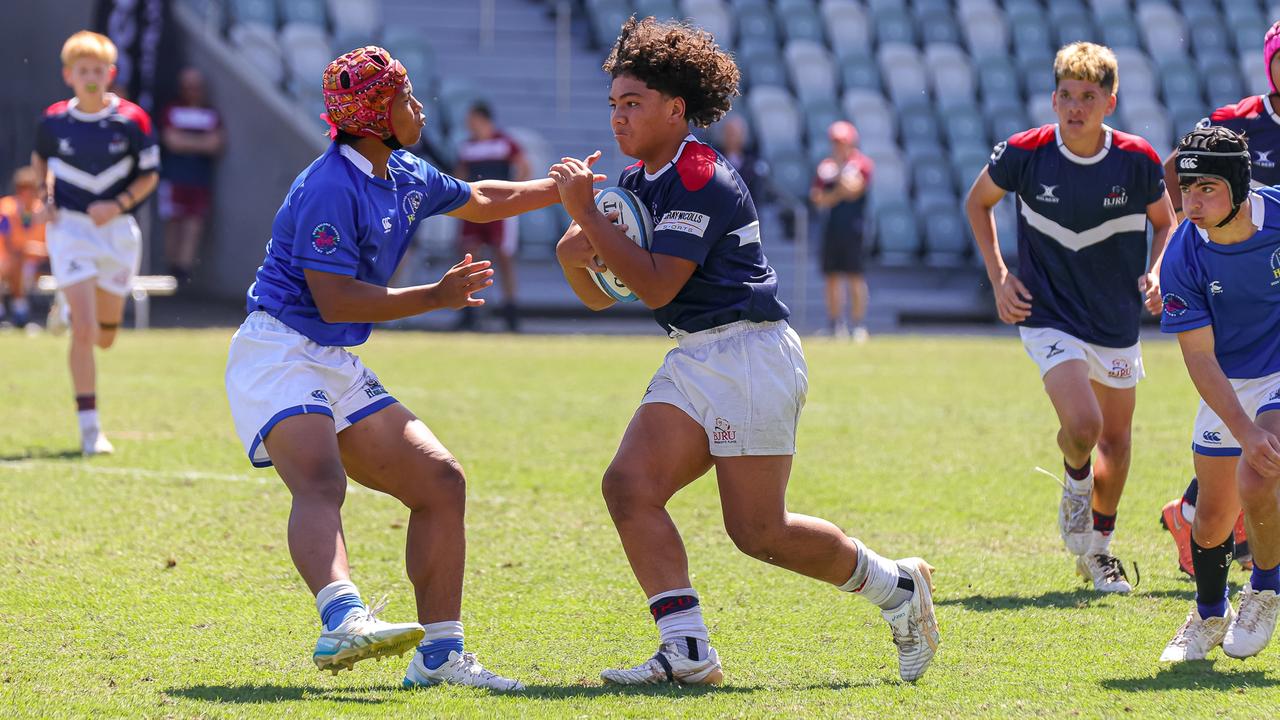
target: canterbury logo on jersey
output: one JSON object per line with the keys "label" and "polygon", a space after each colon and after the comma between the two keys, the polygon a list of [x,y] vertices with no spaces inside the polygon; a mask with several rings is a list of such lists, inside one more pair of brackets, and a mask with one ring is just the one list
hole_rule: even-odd
{"label": "canterbury logo on jersey", "polygon": [[704,237],[705,233],[708,228],[710,220],[709,216],[698,212],[673,210],[665,213],[655,227],[655,232],[667,230],[686,233],[700,238]]}

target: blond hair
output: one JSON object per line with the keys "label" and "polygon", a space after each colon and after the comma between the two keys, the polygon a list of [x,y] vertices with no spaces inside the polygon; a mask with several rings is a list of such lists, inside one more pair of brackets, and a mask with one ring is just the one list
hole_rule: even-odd
{"label": "blond hair", "polygon": [[114,66],[117,59],[118,52],[114,43],[104,35],[89,31],[80,31],[69,37],[65,42],[61,51],[61,60],[64,67],[68,67],[78,60],[83,59],[98,60]]}
{"label": "blond hair", "polygon": [[13,178],[13,182],[15,189],[23,187],[30,187],[34,189],[38,189],[40,184],[40,179],[34,167],[28,165],[20,167],[15,171]]}
{"label": "blond hair", "polygon": [[1098,84],[1106,93],[1113,94],[1118,90],[1118,64],[1114,52],[1108,47],[1088,42],[1075,42],[1065,46],[1058,51],[1054,63],[1055,86],[1065,79],[1079,80]]}

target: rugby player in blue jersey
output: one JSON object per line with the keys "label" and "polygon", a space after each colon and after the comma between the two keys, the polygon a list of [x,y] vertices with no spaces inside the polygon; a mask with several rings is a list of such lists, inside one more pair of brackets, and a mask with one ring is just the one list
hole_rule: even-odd
{"label": "rugby player in blue jersey", "polygon": [[741,177],[717,151],[691,136],[690,125],[705,127],[725,115],[738,88],[739,70],[708,34],[684,24],[628,19],[603,68],[611,75],[611,125],[621,152],[639,161],[624,172],[618,184],[636,194],[656,222],[650,250],[637,246],[595,208],[590,171],[586,163],[568,158],[551,168],[565,207],[575,222],[556,247],[568,283],[586,306],[599,310],[613,303],[589,277],[598,259],[632,289],[676,343],[651,381],[603,479],[603,495],[660,635],[658,652],[637,667],[602,672],[605,681],[629,685],[671,682],[714,685],[724,678],[717,651],[710,646],[698,594],[692,586],[685,546],[665,506],[675,493],[715,468],[726,530],[739,549],[752,557],[859,594],[882,609],[898,650],[900,678],[911,681],[923,675],[940,642],[931,599],[930,568],[920,557],[896,561],[882,557],[825,520],[789,512],[785,500],[795,449],[796,426],[808,391],[807,371],[799,339],[786,321],[790,311],[778,300],[778,278],[766,259],[755,205]]}
{"label": "rugby player in blue jersey", "polygon": [[[1058,529],[1081,574],[1100,592],[1128,592],[1132,589],[1122,565],[1109,549],[1131,458],[1131,428],[1138,380],[1144,376],[1138,327],[1142,310],[1159,313],[1158,261],[1174,221],[1158,155],[1143,138],[1110,129],[1103,120],[1115,110],[1119,71],[1113,51],[1105,47],[1081,42],[1062,47],[1054,61],[1056,88],[1051,100],[1060,122],[1020,133],[997,145],[971,189],[965,207],[993,289],[1000,320],[1018,325],[1026,353],[1036,362],[1061,426],[1056,437],[1065,461]],[[1016,193],[1018,208],[1018,268],[1015,276],[1001,254],[991,209],[1008,193]],[[1148,225],[1154,236],[1148,247]]]}
{"label": "rugby player in blue jersey", "polygon": [[[363,344],[376,323],[446,308],[477,307],[485,302],[473,294],[493,284],[488,262],[473,262],[468,254],[435,284],[404,288],[386,287],[419,224],[428,216],[444,214],[475,222],[492,221],[554,204],[560,199],[552,180],[462,182],[400,148],[417,143],[425,121],[405,69],[382,48],[367,46],[342,55],[328,66],[322,80],[333,145],[296,178],[275,218],[265,259],[247,293],[247,318],[232,339],[226,371],[227,392],[237,432],[254,466],[273,465],[293,496],[287,538],[292,559],[312,593],[324,627],[312,657],[317,667],[335,672],[361,660],[406,652],[421,642],[404,679],[405,688],[449,682],[501,691],[522,689],[521,683],[487,672],[464,647],[460,612],[465,556],[465,479],[459,463],[420,419],[402,406],[347,347]],[[341,514],[348,476],[362,485],[394,496],[409,508],[405,565],[416,594],[419,623],[389,624],[375,617],[381,607],[367,608],[350,578]]]}
{"label": "rugby player in blue jersey", "polygon": [[[1189,617],[1161,655],[1163,661],[1200,660],[1219,644],[1230,657],[1243,658],[1258,654],[1270,641],[1280,609],[1280,412],[1280,190],[1268,187],[1250,191],[1251,167],[1250,149],[1244,137],[1227,128],[1212,126],[1198,128],[1181,139],[1177,149],[1178,179],[1186,218],[1171,239],[1161,271],[1163,295],[1162,331],[1177,334],[1187,370],[1202,399],[1194,426],[1191,449],[1199,485],[1198,507],[1192,523],[1192,556],[1197,592]],[[1227,597],[1227,573],[1232,560],[1233,529],[1242,506],[1254,561],[1250,580],[1237,595],[1238,609],[1233,609]]]}

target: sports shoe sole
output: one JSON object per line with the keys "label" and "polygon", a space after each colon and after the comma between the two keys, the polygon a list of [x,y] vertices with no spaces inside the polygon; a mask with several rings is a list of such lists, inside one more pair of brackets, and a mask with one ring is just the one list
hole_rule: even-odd
{"label": "sports shoe sole", "polygon": [[343,669],[350,670],[357,662],[368,659],[380,660],[384,657],[395,655],[400,656],[409,651],[415,649],[425,635],[425,631],[419,627],[403,634],[387,638],[381,641],[359,648],[349,648],[332,655],[320,656],[313,656],[313,660],[320,672],[327,670],[336,675]]}

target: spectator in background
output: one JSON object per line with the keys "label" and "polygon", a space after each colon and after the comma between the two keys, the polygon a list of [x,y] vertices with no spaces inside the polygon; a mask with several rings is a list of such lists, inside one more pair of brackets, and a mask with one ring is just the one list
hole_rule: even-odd
{"label": "spectator in background", "polygon": [[45,206],[40,199],[40,179],[33,167],[27,166],[18,169],[14,176],[14,195],[0,198],[0,280],[5,286],[8,296],[8,316],[4,304],[0,301],[0,323],[10,321],[20,328],[28,325],[30,318],[28,294],[38,271],[47,264],[48,256],[45,241]]}
{"label": "spectator in background", "polygon": [[749,145],[749,129],[744,119],[738,115],[729,115],[720,125],[720,139],[719,146],[721,153],[737,171],[747,185],[749,193],[755,198],[763,200],[772,196],[768,180],[769,169],[767,164]]}
{"label": "spectator in background", "polygon": [[161,140],[164,148],[159,192],[160,210],[164,223],[165,254],[168,270],[181,284],[189,283],[211,207],[214,160],[223,151],[224,139],[220,114],[208,102],[204,78],[199,70],[189,66],[181,72],[179,82],[179,100],[165,109],[161,116]]}
{"label": "spectator in background", "polygon": [[851,297],[852,335],[855,341],[865,341],[868,335],[865,327],[868,293],[864,270],[866,252],[864,248],[866,195],[873,170],[873,162],[858,150],[858,135],[854,126],[846,121],[837,121],[828,128],[832,152],[818,164],[809,199],[817,208],[829,210],[824,228],[821,258],[821,268],[825,278],[825,293],[830,332],[838,336],[848,336],[850,331],[844,317],[845,293]]}
{"label": "spectator in background", "polygon": [[[490,107],[482,101],[471,106],[466,119],[469,136],[459,147],[456,177],[471,182],[483,180],[524,181],[530,178],[529,164],[520,146],[496,127]],[[460,237],[461,253],[470,253],[477,259],[492,259],[503,296],[502,315],[510,332],[519,332],[516,299],[517,288],[514,261],[518,239],[516,217],[487,223],[463,222]],[[477,314],[474,308],[462,309],[458,329],[467,330],[475,329]]]}

